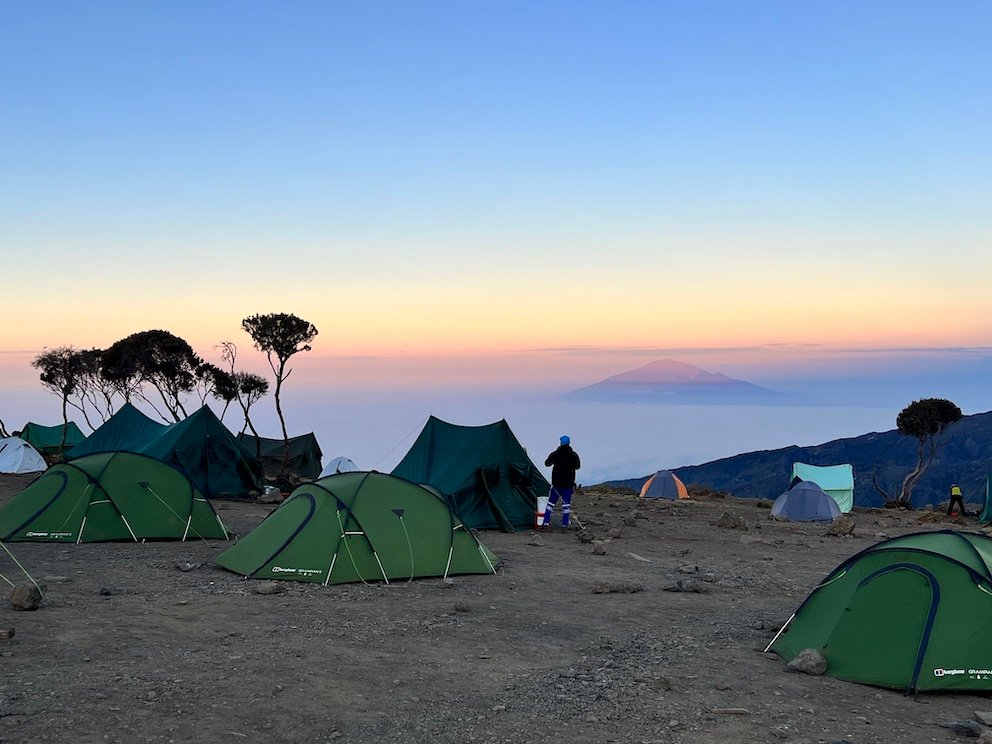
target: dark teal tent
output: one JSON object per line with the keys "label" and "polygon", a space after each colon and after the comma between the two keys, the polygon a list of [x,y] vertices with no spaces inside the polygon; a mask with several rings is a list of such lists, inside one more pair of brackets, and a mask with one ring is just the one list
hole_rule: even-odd
{"label": "dark teal tent", "polygon": [[[289,438],[289,459],[287,464],[288,472],[304,479],[317,479],[321,472],[322,453],[313,432]],[[267,475],[275,476],[281,473],[284,454],[284,439],[257,438],[249,434],[241,433],[237,435],[238,441],[250,456],[255,457],[258,452]]]}
{"label": "dark teal tent", "polygon": [[243,450],[234,436],[206,405],[182,421],[171,425],[159,424],[131,406],[127,404],[71,453],[72,459],[99,452],[129,452],[147,455],[174,466],[189,478],[206,497],[245,498],[251,491],[260,492],[264,486],[261,462]]}
{"label": "dark teal tent", "polygon": [[141,453],[144,447],[155,441],[169,426],[151,419],[129,403],[127,403],[89,436],[85,442],[77,446],[71,454],[76,458],[98,453],[122,451]]}
{"label": "dark teal tent", "polygon": [[482,426],[462,426],[446,422],[431,416],[415,443],[392,472],[396,476],[418,483],[431,486],[447,498],[452,508],[469,528],[512,530],[531,527],[534,523],[537,497],[548,495],[551,486],[531,461],[505,420]]}
{"label": "dark teal tent", "polygon": [[57,453],[63,440],[63,428],[65,432],[63,454],[82,443],[86,438],[75,423],[71,421],[64,425],[46,426],[29,422],[16,435],[31,444],[36,450],[44,455],[52,455]]}

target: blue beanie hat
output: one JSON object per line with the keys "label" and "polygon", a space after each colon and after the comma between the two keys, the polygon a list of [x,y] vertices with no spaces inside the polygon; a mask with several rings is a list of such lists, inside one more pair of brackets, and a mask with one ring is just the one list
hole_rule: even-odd
{"label": "blue beanie hat", "polygon": [[570,437],[567,435],[563,435],[560,437],[560,441],[561,445],[569,445],[570,443]]}

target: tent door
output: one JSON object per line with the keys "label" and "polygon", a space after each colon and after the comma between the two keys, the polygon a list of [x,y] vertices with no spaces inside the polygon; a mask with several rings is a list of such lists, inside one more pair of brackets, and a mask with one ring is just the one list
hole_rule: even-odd
{"label": "tent door", "polygon": [[915,689],[921,665],[940,598],[939,584],[933,574],[919,566],[908,564],[893,564],[863,580],[842,614],[823,651],[829,665],[831,676],[851,681],[901,689]]}

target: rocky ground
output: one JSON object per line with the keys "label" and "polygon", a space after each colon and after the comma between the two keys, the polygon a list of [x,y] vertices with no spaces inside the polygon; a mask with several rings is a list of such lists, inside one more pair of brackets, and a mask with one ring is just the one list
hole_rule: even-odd
{"label": "rocky ground", "polygon": [[[64,545],[10,544],[10,550],[47,589],[40,609],[29,613],[0,601],[0,631],[14,627],[16,635],[0,642],[0,742],[570,742],[722,743],[729,742],[879,743],[975,741],[938,725],[992,709],[992,699],[970,695],[909,695],[786,671],[784,661],[762,652],[774,633],[822,576],[848,555],[887,535],[951,526],[936,514],[893,511],[856,512],[853,536],[829,536],[825,526],[771,522],[766,502],[713,497],[687,502],[643,503],[632,495],[586,492],[576,496],[576,512],[595,542],[581,542],[575,532],[483,534],[483,541],[504,561],[499,575],[325,588],[288,582],[273,583],[244,580],[209,563],[224,546],[216,542]],[[221,501],[218,511],[232,530],[247,534],[273,507]],[[0,504],[25,485],[29,478],[0,475]],[[0,555],[0,573],[15,579],[18,572],[7,555]]]}

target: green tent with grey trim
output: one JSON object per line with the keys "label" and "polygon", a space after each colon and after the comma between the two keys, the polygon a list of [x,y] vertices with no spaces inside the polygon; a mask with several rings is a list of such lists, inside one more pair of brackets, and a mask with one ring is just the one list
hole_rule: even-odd
{"label": "green tent with grey trim", "polygon": [[442,493],[468,526],[474,529],[499,529],[511,531],[533,527],[538,496],[547,496],[551,486],[533,463],[505,420],[481,426],[464,426],[450,423],[431,416],[409,451],[391,473],[419,484],[430,485]]}
{"label": "green tent with grey trim", "polygon": [[179,540],[207,538],[227,539],[227,534],[223,524],[205,497],[185,475],[176,469],[151,457],[130,453],[103,453],[84,457],[49,468],[0,509],[0,540],[73,543],[108,541]]}
{"label": "green tent with grey trim", "polygon": [[407,581],[419,577],[445,577],[455,574],[494,574],[498,561],[451,510],[445,500],[425,488],[396,477],[380,473],[356,471],[332,475],[301,486],[250,533],[216,557],[215,564],[249,578],[278,579],[327,584]]}
{"label": "green tent with grey trim", "polygon": [[944,530],[909,534],[883,541],[850,557],[829,573],[803,602],[769,648],[787,660],[810,648],[819,651],[827,661],[827,675],[843,680],[902,690],[992,691],[992,623],[992,538],[982,534]]}

